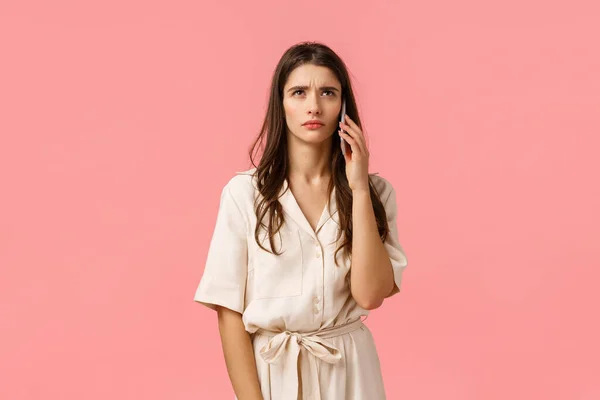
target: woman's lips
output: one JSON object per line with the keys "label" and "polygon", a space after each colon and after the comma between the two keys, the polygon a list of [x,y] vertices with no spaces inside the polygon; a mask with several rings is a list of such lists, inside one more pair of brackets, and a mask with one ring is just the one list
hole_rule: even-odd
{"label": "woman's lips", "polygon": [[313,129],[318,129],[324,125],[320,124],[305,124],[304,126],[308,129],[315,130]]}

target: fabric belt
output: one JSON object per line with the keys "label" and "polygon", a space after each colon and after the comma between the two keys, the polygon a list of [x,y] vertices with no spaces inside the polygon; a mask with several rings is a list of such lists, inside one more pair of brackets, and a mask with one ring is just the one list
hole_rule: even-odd
{"label": "fabric belt", "polygon": [[310,377],[303,378],[303,382],[308,379],[316,385],[316,399],[321,400],[320,387],[318,377],[318,367],[316,358],[331,364],[336,363],[343,357],[339,349],[322,340],[346,334],[360,328],[364,325],[360,318],[357,320],[346,324],[307,333],[302,333],[286,331],[278,332],[261,329],[256,331],[256,335],[263,335],[272,337],[260,350],[260,354],[264,361],[270,364],[276,364],[282,360],[283,380],[282,384],[283,394],[283,399],[297,399],[299,390],[298,361],[299,353],[302,347],[316,357],[309,357]]}

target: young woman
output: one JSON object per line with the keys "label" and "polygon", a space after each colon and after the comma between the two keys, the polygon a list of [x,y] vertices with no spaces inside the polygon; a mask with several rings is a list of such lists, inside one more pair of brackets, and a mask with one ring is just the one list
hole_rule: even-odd
{"label": "young woman", "polygon": [[[234,175],[222,190],[218,215],[202,278],[193,299],[217,311],[219,328],[226,365],[237,399],[270,400],[317,399],[324,400],[373,400],[386,399],[378,356],[372,334],[362,320],[388,297],[399,292],[403,272],[407,265],[407,258],[399,242],[396,221],[396,192],[388,180],[368,172],[369,156],[347,70],[342,60],[327,46],[312,42],[297,44],[286,51],[279,62],[273,77],[267,114],[260,134],[249,153],[254,168]],[[254,149],[266,136],[266,143],[258,167],[253,160]],[[342,99],[346,101],[345,125],[340,123]],[[342,138],[346,143],[346,154],[342,153]]]}

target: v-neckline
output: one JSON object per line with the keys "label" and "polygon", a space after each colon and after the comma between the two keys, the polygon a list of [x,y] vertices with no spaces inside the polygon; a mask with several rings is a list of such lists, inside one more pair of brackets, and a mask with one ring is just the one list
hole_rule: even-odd
{"label": "v-neckline", "polygon": [[[316,227],[317,228],[313,229],[291,190],[288,180],[286,178],[280,192],[280,196],[279,200],[285,212],[304,230],[317,240],[317,234],[324,224],[337,213],[335,191],[335,186],[333,189],[322,211]],[[327,212],[331,206],[332,213]]]}

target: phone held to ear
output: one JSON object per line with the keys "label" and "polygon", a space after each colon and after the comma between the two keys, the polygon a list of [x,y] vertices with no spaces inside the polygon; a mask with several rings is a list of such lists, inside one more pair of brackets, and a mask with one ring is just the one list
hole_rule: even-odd
{"label": "phone held to ear", "polygon": [[[345,122],[346,106],[346,102],[344,98],[342,101],[341,121],[343,123]],[[346,147],[347,145],[343,137],[340,137],[341,142],[341,146],[343,155],[347,154],[346,153]]]}

